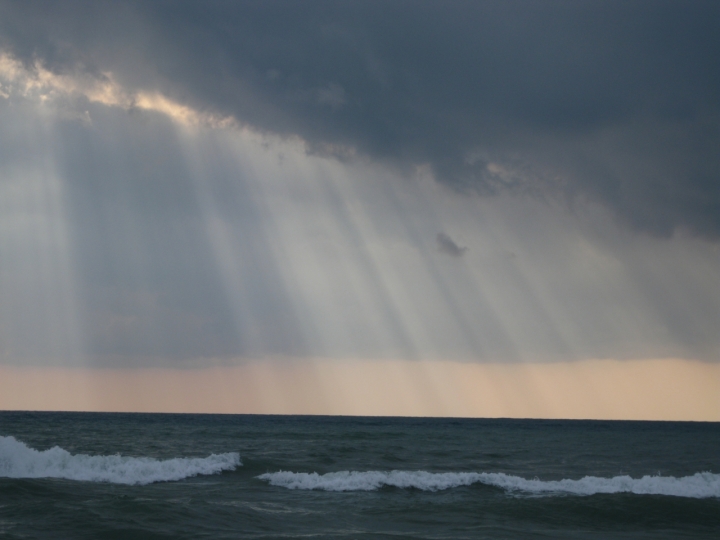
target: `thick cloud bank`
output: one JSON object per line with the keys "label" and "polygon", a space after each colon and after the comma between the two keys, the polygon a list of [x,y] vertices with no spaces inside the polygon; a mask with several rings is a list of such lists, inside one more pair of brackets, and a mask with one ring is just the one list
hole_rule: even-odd
{"label": "thick cloud bank", "polygon": [[625,224],[663,237],[679,229],[710,239],[720,236],[720,40],[717,29],[720,7],[715,1],[557,1],[530,3],[524,1],[436,2],[416,0],[315,2],[85,2],[81,1],[0,3],[0,44],[28,63],[37,58],[53,72],[113,73],[124,86],[138,90],[159,90],[200,110],[229,115],[260,130],[304,138],[312,151],[344,157],[359,153],[406,167],[429,164],[439,180],[461,191],[489,194],[504,190],[589,199],[609,207]]}

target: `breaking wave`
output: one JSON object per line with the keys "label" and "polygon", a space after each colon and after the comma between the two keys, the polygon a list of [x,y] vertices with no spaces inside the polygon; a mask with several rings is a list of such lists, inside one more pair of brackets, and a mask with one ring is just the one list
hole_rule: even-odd
{"label": "breaking wave", "polygon": [[213,454],[204,458],[177,458],[162,460],[145,457],[124,457],[119,455],[95,456],[80,454],[72,454],[57,446],[44,451],[35,450],[11,436],[0,436],[0,477],[11,478],[59,478],[71,480],[141,485],[156,482],[181,480],[192,476],[216,474],[226,470],[232,470],[241,465],[239,453]]}
{"label": "breaking wave", "polygon": [[384,486],[391,486],[399,488],[413,488],[426,491],[436,491],[479,483],[499,487],[508,491],[542,495],[584,495],[626,493],[673,496],[695,498],[720,497],[720,475],[704,472],[678,478],[670,476],[645,476],[636,479],[629,476],[618,476],[610,478],[587,476],[578,480],[564,479],[555,481],[529,480],[521,477],[499,473],[454,472],[442,473],[432,473],[424,471],[396,471],[387,472],[377,471],[349,471],[333,472],[321,475],[316,473],[299,473],[284,471],[263,474],[256,478],[268,481],[271,485],[285,487],[289,489],[337,491],[365,491],[376,490]]}

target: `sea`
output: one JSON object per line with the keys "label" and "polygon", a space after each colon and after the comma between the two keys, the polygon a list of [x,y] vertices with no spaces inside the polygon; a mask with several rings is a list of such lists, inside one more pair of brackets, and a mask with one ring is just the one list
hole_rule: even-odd
{"label": "sea", "polygon": [[0,412],[0,538],[5,539],[290,539],[549,539],[720,538],[720,423],[301,416],[23,412]]}

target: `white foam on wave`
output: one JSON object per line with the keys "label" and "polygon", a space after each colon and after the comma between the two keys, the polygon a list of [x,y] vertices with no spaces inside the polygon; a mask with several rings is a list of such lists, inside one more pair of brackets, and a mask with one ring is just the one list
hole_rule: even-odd
{"label": "white foam on wave", "polygon": [[0,436],[0,477],[11,478],[58,478],[82,481],[103,482],[140,485],[156,482],[181,480],[192,476],[216,474],[226,470],[232,470],[241,465],[239,453],[213,454],[204,458],[177,458],[162,460],[146,457],[133,457],[73,454],[57,446],[44,451],[35,450],[11,436]]}
{"label": "white foam on wave", "polygon": [[503,473],[465,472],[432,473],[424,471],[395,471],[386,472],[380,471],[342,471],[323,474],[282,471],[257,476],[273,485],[292,489],[338,491],[365,491],[376,490],[384,486],[392,486],[400,488],[413,488],[426,491],[436,491],[479,483],[499,487],[511,492],[521,492],[540,495],[586,495],[620,493],[663,495],[696,498],[720,497],[720,475],[704,472],[680,478],[669,476],[645,476],[635,479],[629,476],[618,476],[610,478],[587,476],[578,480],[564,479],[555,481],[531,480]]}

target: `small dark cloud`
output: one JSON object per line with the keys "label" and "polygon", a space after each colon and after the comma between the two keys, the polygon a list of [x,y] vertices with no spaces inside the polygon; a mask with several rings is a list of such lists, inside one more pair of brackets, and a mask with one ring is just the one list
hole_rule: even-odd
{"label": "small dark cloud", "polygon": [[441,252],[453,257],[462,257],[468,249],[467,247],[460,247],[451,237],[441,231],[436,237],[438,249]]}

